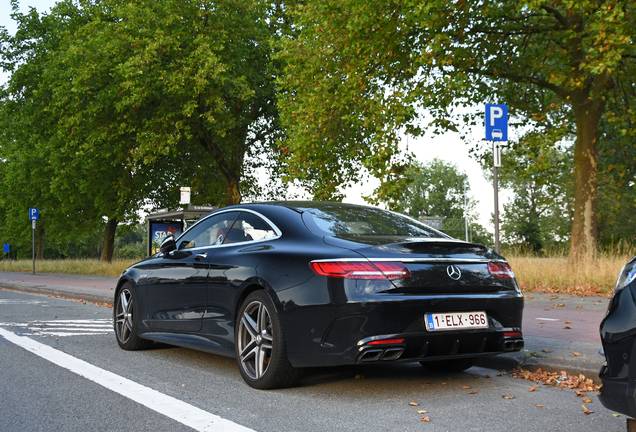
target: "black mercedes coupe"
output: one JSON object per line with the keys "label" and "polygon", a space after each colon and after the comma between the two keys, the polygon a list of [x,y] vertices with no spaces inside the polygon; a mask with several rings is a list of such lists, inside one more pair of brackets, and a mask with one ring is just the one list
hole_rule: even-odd
{"label": "black mercedes coupe", "polygon": [[523,349],[522,326],[523,298],[514,274],[506,260],[487,247],[456,240],[409,217],[374,207],[326,202],[283,202],[240,204],[214,211],[194,224],[175,240],[171,235],[161,244],[161,252],[127,268],[118,282],[114,300],[114,326],[118,344],[126,351],[147,348],[155,341],[235,357],[242,377],[250,386],[261,389],[278,388],[295,385],[306,367],[369,363],[416,362],[433,371],[459,371],[471,367],[479,356],[488,356]]}

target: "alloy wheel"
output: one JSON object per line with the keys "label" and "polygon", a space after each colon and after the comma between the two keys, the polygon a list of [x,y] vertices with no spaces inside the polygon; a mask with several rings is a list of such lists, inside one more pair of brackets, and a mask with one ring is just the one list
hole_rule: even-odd
{"label": "alloy wheel", "polygon": [[133,324],[133,299],[132,294],[129,289],[122,289],[117,299],[117,302],[115,316],[115,331],[118,338],[121,343],[126,343],[132,334]]}
{"label": "alloy wheel", "polygon": [[256,380],[260,379],[266,373],[270,363],[274,342],[271,319],[270,314],[265,304],[255,299],[244,308],[240,321],[238,331],[238,349],[240,364],[242,368],[249,378]]}

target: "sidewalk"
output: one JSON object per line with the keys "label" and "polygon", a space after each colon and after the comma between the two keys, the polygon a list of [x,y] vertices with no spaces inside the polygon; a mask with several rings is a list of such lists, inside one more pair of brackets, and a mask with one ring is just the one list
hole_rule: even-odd
{"label": "sidewalk", "polygon": [[597,297],[582,297],[566,295],[526,293],[524,309],[523,331],[525,347],[522,351],[480,360],[477,365],[498,369],[511,369],[517,366],[533,371],[540,369],[555,372],[565,371],[570,375],[582,374],[600,384],[598,373],[605,358],[599,352],[601,345],[599,327],[601,321],[605,314],[610,299]]}
{"label": "sidewalk", "polygon": [[[609,299],[596,297],[581,297],[565,295],[527,293],[525,301],[523,327],[525,346],[523,351],[480,359],[476,365],[494,369],[511,369],[517,366],[533,371],[539,368],[553,372],[565,371],[571,375],[582,374],[598,383],[598,372],[604,360],[603,356],[599,354],[600,344],[599,326],[607,308]],[[38,273],[0,272],[0,288],[4,288],[40,294],[112,304],[117,277]]]}
{"label": "sidewalk", "polygon": [[59,274],[51,273],[37,273],[33,276],[31,273],[15,272],[4,272],[0,271],[0,287],[10,289],[33,293],[58,296],[75,299],[83,299],[92,302],[113,304],[114,290],[118,277],[82,275]]}

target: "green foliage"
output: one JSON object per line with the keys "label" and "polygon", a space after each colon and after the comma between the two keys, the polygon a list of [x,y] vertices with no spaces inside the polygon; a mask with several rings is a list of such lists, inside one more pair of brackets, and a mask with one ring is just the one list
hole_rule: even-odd
{"label": "green foliage", "polygon": [[[408,186],[403,189],[395,205],[395,209],[416,219],[424,217],[442,217],[447,220],[462,221],[456,226],[446,223],[442,231],[456,238],[465,239],[465,220],[467,207],[469,231],[469,241],[489,245],[493,244],[491,234],[487,232],[485,228],[476,222],[477,216],[475,212],[476,201],[467,195],[470,191],[467,175],[460,172],[456,165],[436,158],[425,164],[416,161],[404,174],[409,181]],[[465,193],[467,197],[465,206],[464,201]]]}
{"label": "green foliage", "polygon": [[[426,164],[415,162],[405,175],[412,181],[404,190],[397,204],[397,210],[417,219],[423,216],[440,216],[452,219],[464,218],[465,209],[464,202],[465,185],[466,193],[470,190],[466,173],[460,173],[458,167],[454,164],[448,163],[436,158]],[[469,214],[474,212],[476,202],[471,198],[467,199]]]}
{"label": "green foliage", "polygon": [[[338,196],[337,186],[358,180],[364,168],[381,179],[379,200],[391,201],[403,187],[409,155],[401,153],[397,144],[399,130],[414,136],[424,133],[420,126],[420,113],[430,112],[433,119],[427,127],[437,131],[460,130],[460,125],[481,126],[481,112],[454,109],[459,106],[480,106],[485,102],[506,103],[517,126],[529,125],[548,134],[569,125],[576,138],[574,157],[576,171],[572,234],[574,255],[590,254],[596,243],[597,125],[604,115],[607,98],[616,93],[616,82],[633,83],[636,57],[632,20],[636,7],[633,2],[584,0],[546,2],[537,0],[507,1],[441,0],[388,2],[319,0],[304,2],[296,10],[297,35],[283,40],[280,58],[286,61],[286,73],[281,79],[281,119],[290,132],[281,150],[288,156],[288,176],[298,179],[319,196]],[[610,115],[624,134],[633,134],[626,128],[626,119],[634,115],[630,109],[617,110]]]}
{"label": "green foliage", "polygon": [[[0,224],[11,241],[23,238],[29,227],[21,216],[29,206],[40,207],[48,241],[55,245],[102,227],[104,217],[113,223],[136,223],[140,207],[173,207],[179,202],[178,186],[192,186],[194,204],[231,204],[241,202],[241,188],[250,197],[278,190],[273,187],[258,188],[256,172],[265,169],[275,178],[280,163],[273,145],[280,133],[274,83],[277,68],[270,58],[270,39],[278,35],[281,13],[274,4],[258,0],[241,1],[233,0],[179,2],[66,0],[57,4],[49,14],[40,15],[33,9],[27,14],[17,13],[17,2],[12,16],[19,26],[15,37],[0,29],[2,67],[13,74],[0,95],[0,182]],[[115,231],[106,229],[105,246],[109,260]]]}
{"label": "green foliage", "polygon": [[530,131],[518,141],[511,144],[512,148],[506,150],[502,157],[505,161],[499,170],[501,186],[514,192],[513,201],[503,205],[502,223],[501,228],[504,241],[515,244],[535,253],[539,252],[546,248],[551,249],[563,244],[568,244],[570,236],[569,230],[572,222],[572,199],[574,187],[573,181],[572,146],[553,144],[556,137]]}

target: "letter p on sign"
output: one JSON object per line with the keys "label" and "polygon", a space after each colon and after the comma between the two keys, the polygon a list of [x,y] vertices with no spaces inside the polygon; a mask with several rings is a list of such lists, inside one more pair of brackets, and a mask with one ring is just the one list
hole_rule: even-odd
{"label": "letter p on sign", "polygon": [[488,108],[490,108],[490,126],[494,127],[495,125],[495,120],[499,118],[503,117],[503,111],[501,107],[494,105],[492,105]]}

